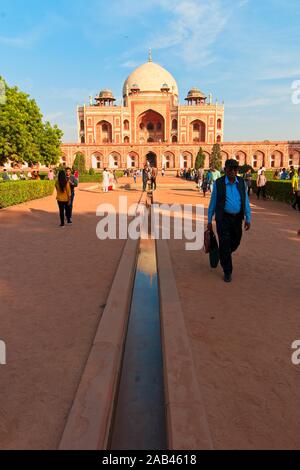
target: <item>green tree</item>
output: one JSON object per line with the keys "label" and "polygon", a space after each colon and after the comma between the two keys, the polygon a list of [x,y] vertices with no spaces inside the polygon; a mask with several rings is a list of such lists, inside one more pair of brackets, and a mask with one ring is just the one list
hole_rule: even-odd
{"label": "green tree", "polygon": [[54,165],[58,163],[61,155],[61,149],[60,149],[63,132],[55,125],[52,127],[48,120],[44,125],[40,148],[41,154],[42,159],[44,164],[49,165]]}
{"label": "green tree", "polygon": [[213,167],[217,169],[217,170],[221,170],[222,164],[221,152],[221,148],[219,144],[214,144],[210,158],[210,167]]}
{"label": "green tree", "polygon": [[201,146],[200,148],[197,155],[195,163],[195,169],[198,170],[200,168],[204,168],[205,160],[205,155]]}
{"label": "green tree", "polygon": [[73,165],[73,171],[77,170],[80,173],[78,174],[82,174],[86,173],[85,157],[83,153],[79,152],[77,152],[75,156],[75,159]]}
{"label": "green tree", "polygon": [[[22,163],[27,162],[28,164],[37,163],[48,163],[48,161],[57,161],[56,155],[59,159],[62,133],[55,125],[53,129],[49,123],[43,124],[42,115],[38,106],[34,99],[30,99],[29,95],[21,91],[16,87],[10,87],[2,80],[2,88],[4,82],[5,94],[5,100],[1,98],[0,105],[0,163],[2,164],[9,160]],[[49,157],[45,154],[49,152]]]}

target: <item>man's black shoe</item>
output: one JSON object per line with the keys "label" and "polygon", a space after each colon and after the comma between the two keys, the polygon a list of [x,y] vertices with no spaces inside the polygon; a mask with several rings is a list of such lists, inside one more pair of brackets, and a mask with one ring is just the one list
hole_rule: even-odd
{"label": "man's black shoe", "polygon": [[225,273],[224,276],[224,282],[229,283],[232,281],[232,275],[227,273]]}

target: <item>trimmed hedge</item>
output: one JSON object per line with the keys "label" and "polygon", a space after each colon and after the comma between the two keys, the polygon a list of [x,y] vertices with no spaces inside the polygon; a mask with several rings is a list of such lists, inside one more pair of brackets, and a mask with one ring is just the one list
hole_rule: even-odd
{"label": "trimmed hedge", "polygon": [[[294,201],[294,196],[291,181],[285,180],[287,181],[281,181],[274,180],[272,181],[267,181],[266,190],[266,195],[269,199],[278,201],[282,202],[291,203]],[[252,189],[255,194],[257,189],[256,181],[252,180]]]}
{"label": "trimmed hedge", "polygon": [[55,183],[54,181],[30,180],[26,181],[5,182],[0,184],[0,209],[28,201],[45,197],[53,194]]}
{"label": "trimmed hedge", "polygon": [[[102,182],[103,178],[102,172],[98,172],[100,173],[90,174],[83,174],[79,175],[79,183],[85,183],[89,182],[94,183],[92,182],[98,183]],[[124,172],[120,170],[115,172],[117,173],[116,174],[117,178],[124,176]]]}
{"label": "trimmed hedge", "polygon": [[102,174],[103,173],[99,174],[99,173],[94,175],[84,174],[83,174],[79,176],[79,183],[97,183],[102,182],[103,179]]}

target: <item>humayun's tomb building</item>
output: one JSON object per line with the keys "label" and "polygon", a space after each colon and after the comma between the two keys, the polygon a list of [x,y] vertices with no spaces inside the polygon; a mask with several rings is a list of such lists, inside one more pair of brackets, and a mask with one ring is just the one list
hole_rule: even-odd
{"label": "humayun's tomb building", "polygon": [[101,169],[105,167],[114,168],[142,168],[146,161],[160,168],[164,167],[170,170],[193,167],[200,145],[206,156],[205,167],[209,167],[209,156],[214,143],[220,143],[222,151],[222,164],[228,158],[235,157],[242,166],[245,162],[256,168],[263,165],[267,168],[300,166],[300,141],[290,142],[286,141],[240,142],[224,142],[224,104],[212,103],[212,95],[207,96],[195,87],[187,93],[185,105],[179,104],[177,83],[173,76],[161,66],[153,62],[150,52],[148,62],[135,69],[126,80],[123,87],[123,106],[116,106],[114,96],[110,90],[102,90],[94,101],[91,97],[89,106],[78,107],[78,144],[62,144],[62,163],[71,166],[78,151],[85,155],[87,168]]}

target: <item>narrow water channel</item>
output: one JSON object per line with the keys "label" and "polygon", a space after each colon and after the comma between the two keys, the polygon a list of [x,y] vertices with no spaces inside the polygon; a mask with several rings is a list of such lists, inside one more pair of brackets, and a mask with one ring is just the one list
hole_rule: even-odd
{"label": "narrow water channel", "polygon": [[161,339],[158,284],[155,245],[155,240],[141,240],[134,286],[120,382],[113,427],[111,434],[110,450],[163,450],[167,449],[166,430],[166,425],[163,378],[163,367]]}

